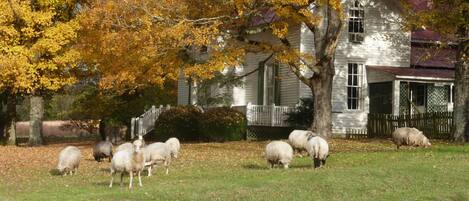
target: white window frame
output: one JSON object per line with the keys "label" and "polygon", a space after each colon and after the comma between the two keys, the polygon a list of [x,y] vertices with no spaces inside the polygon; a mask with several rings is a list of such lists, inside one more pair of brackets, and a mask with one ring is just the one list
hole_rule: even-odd
{"label": "white window frame", "polygon": [[[364,64],[360,62],[348,62],[346,68],[347,72],[346,85],[346,99],[347,111],[359,111],[363,110],[364,102],[363,90],[364,86],[363,87],[364,71]],[[358,96],[354,97],[349,96],[349,89],[351,88],[357,88],[357,95]],[[356,74],[352,69],[352,73],[350,73],[350,68],[354,66],[352,65],[356,65],[357,69]],[[352,99],[356,100],[356,107],[352,107],[355,105],[352,103],[349,104],[349,100],[353,100]],[[355,75],[356,77],[356,83],[353,78]]]}
{"label": "white window frame", "polygon": [[[363,4],[358,0],[354,0],[351,5],[348,11],[348,18],[347,22],[348,26],[348,34],[349,42],[356,43],[361,43],[364,41],[365,29],[365,10]],[[352,21],[356,21],[360,22],[361,20],[362,27],[362,31],[359,30],[358,32],[353,31],[354,27],[350,28],[350,22]],[[358,16],[353,14],[354,13],[358,14]],[[349,30],[352,29],[352,31]],[[361,17],[360,15],[361,12]]]}

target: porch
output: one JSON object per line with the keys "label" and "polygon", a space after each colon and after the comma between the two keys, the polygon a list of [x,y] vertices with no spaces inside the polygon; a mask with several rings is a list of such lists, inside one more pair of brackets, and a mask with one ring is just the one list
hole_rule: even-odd
{"label": "porch", "polygon": [[374,113],[400,115],[406,114],[410,115],[434,112],[451,112],[453,109],[453,90],[454,70],[442,69],[423,69],[396,67],[388,67],[368,66],[369,94],[369,113],[374,114]]}

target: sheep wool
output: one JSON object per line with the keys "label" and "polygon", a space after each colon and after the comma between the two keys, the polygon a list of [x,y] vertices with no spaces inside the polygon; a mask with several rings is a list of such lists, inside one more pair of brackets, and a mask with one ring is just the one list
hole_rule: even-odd
{"label": "sheep wool", "polygon": [[306,145],[308,141],[308,139],[314,136],[316,136],[316,134],[311,131],[305,130],[293,130],[290,134],[288,140],[289,140],[289,144],[292,146],[293,150],[301,156],[301,152],[306,151]]}
{"label": "sheep wool", "polygon": [[171,151],[171,155],[173,158],[177,158],[178,156],[178,155],[180,148],[180,143],[178,139],[173,137],[174,138],[169,138],[165,143],[170,146]]}
{"label": "sheep wool", "polygon": [[313,161],[313,164],[314,168],[318,168],[326,164],[326,159],[328,158],[329,154],[329,146],[326,140],[319,136],[315,136],[310,139],[307,144],[306,148],[310,156]]}
{"label": "sheep wool", "polygon": [[145,166],[149,167],[148,168],[148,176],[152,176],[151,172],[153,168],[154,165],[164,165],[166,169],[166,174],[170,173],[169,172],[169,166],[171,162],[171,149],[169,145],[165,143],[159,142],[158,142],[150,144],[143,149],[145,161]]}
{"label": "sheep wool", "polygon": [[102,158],[108,158],[110,163],[113,155],[112,150],[113,146],[111,142],[109,141],[100,141],[94,146],[93,151],[93,157],[94,157],[96,161],[100,162]]}
{"label": "sheep wool", "polygon": [[77,147],[73,146],[68,146],[62,150],[59,155],[58,165],[57,168],[59,172],[65,175],[67,175],[67,173],[70,173],[70,175],[77,174],[77,171],[80,163],[81,157],[81,153],[79,149]]}
{"label": "sheep wool", "polygon": [[133,144],[133,148],[129,150],[128,148],[123,150],[117,151],[112,159],[110,171],[111,173],[111,181],[109,187],[111,188],[113,184],[114,176],[116,172],[121,172],[121,179],[120,184],[122,185],[124,173],[129,173],[130,179],[129,184],[129,188],[132,188],[133,178],[134,173],[137,173],[139,181],[139,186],[142,186],[141,177],[141,172],[145,165],[144,155],[141,148],[143,143],[137,139]]}
{"label": "sheep wool", "polygon": [[281,164],[286,169],[288,169],[290,163],[293,157],[293,148],[288,143],[281,141],[273,141],[266,145],[266,159],[268,163],[270,168],[272,168],[276,165],[280,165]]}
{"label": "sheep wool", "polygon": [[429,140],[423,133],[423,132],[415,128],[403,127],[401,128],[397,128],[392,134],[392,140],[397,147],[398,150],[402,145],[415,146],[422,146],[426,148],[431,146],[431,144]]}
{"label": "sheep wool", "polygon": [[124,143],[120,145],[116,148],[116,152],[123,150],[132,150],[133,148],[133,144],[129,142],[125,142],[127,143]]}

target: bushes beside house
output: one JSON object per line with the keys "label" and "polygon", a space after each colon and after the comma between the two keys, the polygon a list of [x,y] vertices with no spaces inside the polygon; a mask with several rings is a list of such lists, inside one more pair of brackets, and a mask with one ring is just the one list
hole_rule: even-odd
{"label": "bushes beside house", "polygon": [[219,108],[211,108],[203,112],[195,106],[177,106],[160,114],[155,124],[155,138],[160,139],[165,139],[169,137],[176,137],[183,141],[227,141],[240,140],[245,138],[247,124],[244,114],[230,108],[225,107]]}
{"label": "bushes beside house", "polygon": [[160,114],[155,124],[155,131],[157,136],[162,138],[175,137],[183,141],[196,141],[201,140],[199,133],[200,117],[202,114],[201,110],[193,106],[177,106],[179,107],[174,107]]}
{"label": "bushes beside house", "polygon": [[313,115],[313,111],[314,107],[312,98],[300,98],[300,103],[296,111],[289,113],[287,113],[288,117],[286,121],[295,128],[298,129],[302,129],[306,130],[312,123],[313,119],[312,117]]}
{"label": "bushes beside house", "polygon": [[200,132],[204,137],[206,139],[210,141],[235,141],[244,139],[245,137],[247,126],[246,116],[242,113],[233,109],[226,107],[220,107],[218,108],[212,108],[203,113],[200,120]]}

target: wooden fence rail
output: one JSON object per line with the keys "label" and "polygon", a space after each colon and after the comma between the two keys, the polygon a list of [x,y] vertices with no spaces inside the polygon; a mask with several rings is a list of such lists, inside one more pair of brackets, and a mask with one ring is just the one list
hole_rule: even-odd
{"label": "wooden fence rail", "polygon": [[414,127],[422,131],[427,137],[435,139],[447,139],[451,137],[452,131],[453,120],[452,116],[452,112],[433,112],[431,113],[427,113],[408,115],[404,115],[378,114],[374,114],[370,113],[368,116],[367,133],[368,137],[386,138],[391,137],[392,133],[396,128],[403,127]]}

